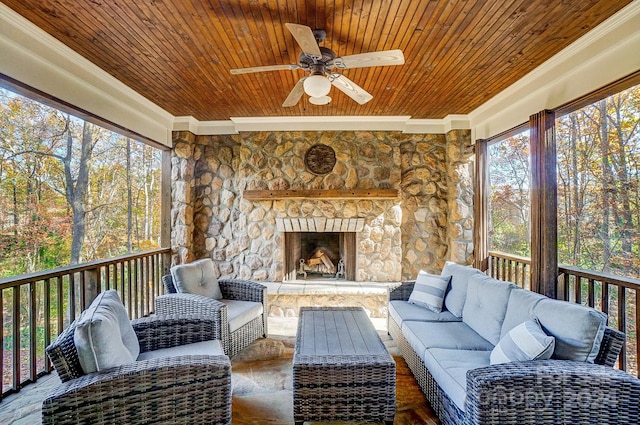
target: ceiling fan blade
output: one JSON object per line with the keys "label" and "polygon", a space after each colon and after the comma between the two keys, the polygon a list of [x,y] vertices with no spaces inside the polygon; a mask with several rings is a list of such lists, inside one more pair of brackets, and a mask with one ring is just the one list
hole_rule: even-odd
{"label": "ceiling fan blade", "polygon": [[291,107],[297,105],[297,104],[304,93],[304,89],[303,82],[308,77],[303,77],[298,81],[289,94],[282,105],[284,107]]}
{"label": "ceiling fan blade", "polygon": [[338,68],[346,69],[377,66],[400,65],[405,63],[403,52],[400,50],[389,50],[387,51],[382,51],[358,54],[341,57],[335,59],[334,62]]}
{"label": "ceiling fan blade", "polygon": [[338,74],[334,74],[335,76],[332,81],[332,85],[333,85],[357,102],[362,105],[373,99],[373,96],[360,87],[350,80],[342,75]]}
{"label": "ceiling fan blade", "polygon": [[286,23],[286,28],[287,27],[302,50],[305,54],[320,57],[322,56],[319,47],[312,30],[308,26],[290,23]]}
{"label": "ceiling fan blade", "polygon": [[231,74],[241,74],[263,72],[269,71],[288,70],[293,70],[301,68],[298,64],[290,64],[286,65],[273,65],[253,67],[236,69],[230,69]]}

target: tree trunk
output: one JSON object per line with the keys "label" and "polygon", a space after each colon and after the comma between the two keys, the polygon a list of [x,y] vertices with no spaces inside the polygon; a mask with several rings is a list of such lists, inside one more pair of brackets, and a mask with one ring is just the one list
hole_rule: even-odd
{"label": "tree trunk", "polygon": [[131,142],[130,138],[127,138],[126,149],[126,173],[127,195],[127,252],[130,253],[132,252],[132,201],[131,178]]}
{"label": "tree trunk", "polygon": [[632,255],[632,239],[634,231],[632,210],[630,200],[630,191],[631,185],[628,170],[628,164],[626,150],[626,138],[622,126],[621,107],[625,103],[618,94],[613,103],[615,110],[615,121],[614,125],[617,136],[617,143],[616,156],[618,189],[617,192],[620,205],[617,210],[620,218],[618,224],[620,229],[621,243],[621,247],[623,252],[627,258]]}
{"label": "tree trunk", "polygon": [[72,239],[70,265],[80,263],[85,234],[85,215],[86,217],[85,205],[87,196],[89,176],[89,165],[93,152],[92,125],[85,121],[83,127],[81,146],[81,152],[78,167],[78,174],[76,179],[73,178],[72,169],[72,165],[73,139],[70,128],[67,131],[67,152],[63,161],[65,172],[66,193],[67,201],[72,210]]}
{"label": "tree trunk", "polygon": [[611,251],[610,232],[610,217],[611,199],[610,195],[611,191],[611,179],[610,152],[608,128],[606,100],[601,100],[598,105],[599,112],[599,123],[601,159],[602,179],[602,222],[600,228],[600,237],[603,246],[602,253],[602,257],[603,271],[608,271],[610,266]]}

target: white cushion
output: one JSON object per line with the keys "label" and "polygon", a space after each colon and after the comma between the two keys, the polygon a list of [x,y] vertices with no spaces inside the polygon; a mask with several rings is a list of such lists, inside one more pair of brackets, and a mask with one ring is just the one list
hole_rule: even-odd
{"label": "white cushion", "polygon": [[143,360],[191,355],[225,355],[219,340],[208,340],[199,342],[160,349],[141,353],[136,360]]}
{"label": "white cushion", "polygon": [[140,350],[138,340],[130,321],[128,314],[115,290],[108,290],[98,295],[89,308],[84,311],[77,321],[74,333],[74,344],[78,353],[80,364],[85,373],[90,373],[133,362],[138,357]]}
{"label": "white cushion", "polygon": [[450,281],[450,276],[433,275],[420,270],[416,279],[413,290],[407,302],[428,308],[428,309],[437,313],[441,312],[445,296],[446,291]]}
{"label": "white cushion", "polygon": [[555,347],[555,338],[545,334],[536,318],[524,322],[510,330],[499,342],[491,352],[490,361],[492,365],[503,363],[544,359],[550,359]]}
{"label": "white cushion", "polygon": [[219,300],[223,298],[215,273],[212,260],[210,259],[202,259],[187,264],[175,266],[170,269],[173,282],[178,293],[184,293],[195,294]]}

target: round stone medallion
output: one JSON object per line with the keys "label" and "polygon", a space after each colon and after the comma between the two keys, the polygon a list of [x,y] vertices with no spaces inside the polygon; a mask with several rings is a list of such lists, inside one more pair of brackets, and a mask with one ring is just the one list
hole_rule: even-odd
{"label": "round stone medallion", "polygon": [[305,154],[305,158],[304,159],[307,169],[311,172],[318,175],[323,175],[332,171],[336,161],[336,157],[334,149],[324,144],[317,144],[310,147]]}

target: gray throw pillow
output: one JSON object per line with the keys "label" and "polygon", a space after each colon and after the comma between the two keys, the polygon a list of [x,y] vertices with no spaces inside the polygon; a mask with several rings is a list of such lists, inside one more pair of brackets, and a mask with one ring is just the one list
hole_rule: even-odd
{"label": "gray throw pillow", "polygon": [[449,276],[432,275],[422,270],[420,270],[416,279],[413,290],[407,302],[425,307],[432,311],[439,313],[442,311],[443,303],[445,296],[446,290],[449,284],[450,278]]}
{"label": "gray throw pillow", "polygon": [[178,293],[184,293],[195,294],[219,300],[223,298],[215,273],[212,260],[210,259],[202,259],[187,264],[175,266],[171,268],[171,273],[173,282]]}
{"label": "gray throw pillow", "polygon": [[85,373],[90,373],[133,362],[137,359],[140,352],[140,347],[126,310],[115,290],[108,290],[98,295],[89,308],[85,310],[78,319],[74,333],[74,344],[78,353],[80,364]]}

